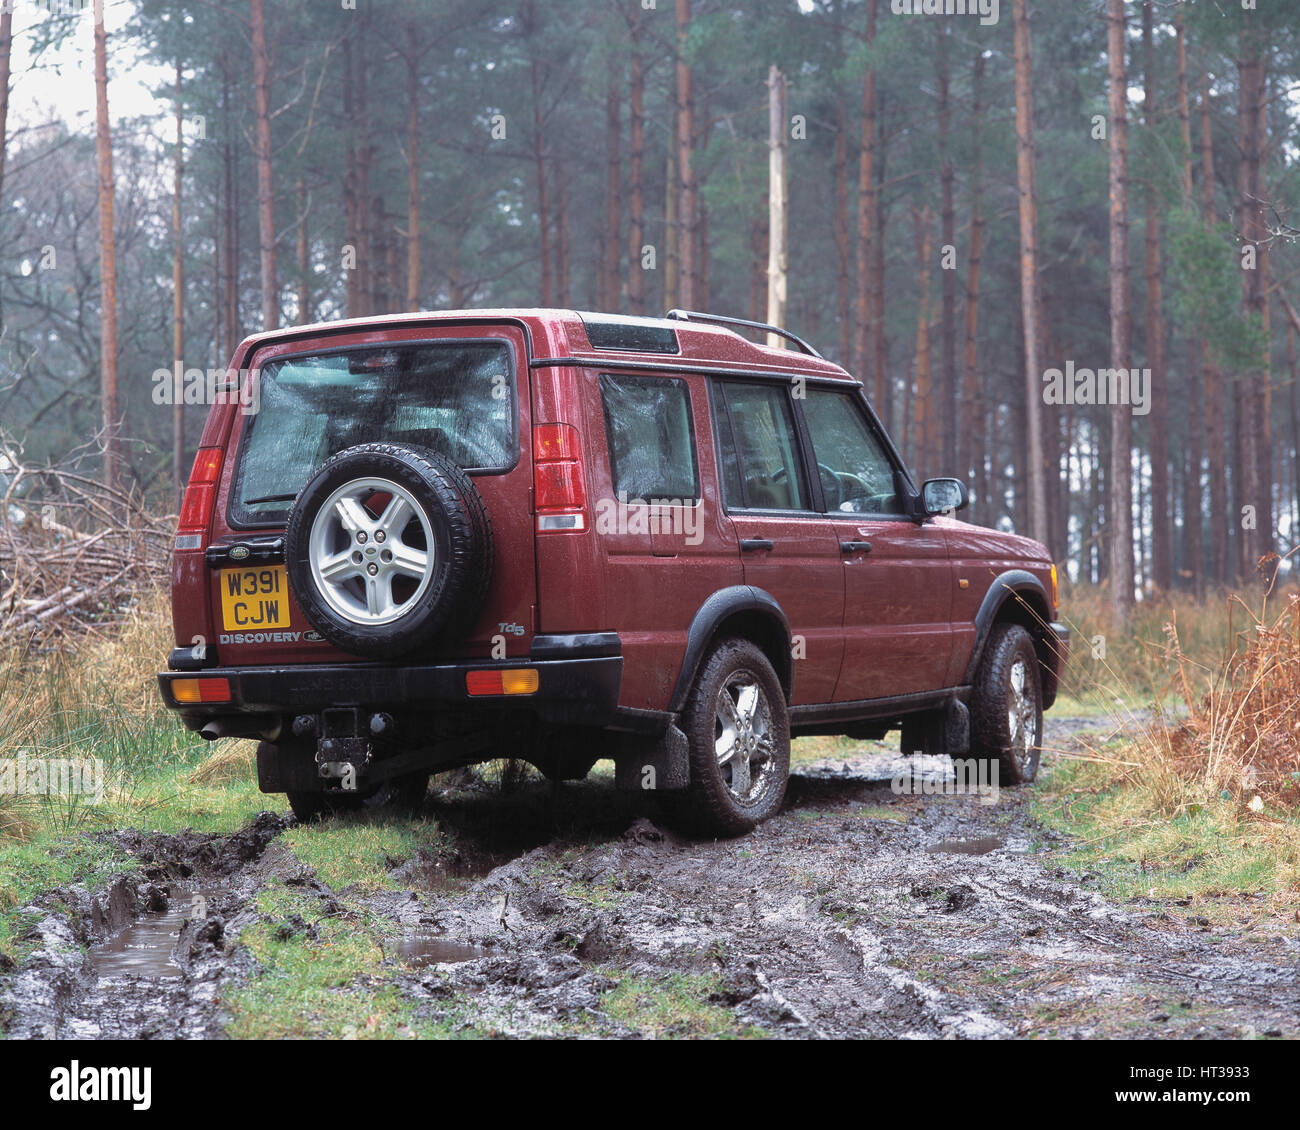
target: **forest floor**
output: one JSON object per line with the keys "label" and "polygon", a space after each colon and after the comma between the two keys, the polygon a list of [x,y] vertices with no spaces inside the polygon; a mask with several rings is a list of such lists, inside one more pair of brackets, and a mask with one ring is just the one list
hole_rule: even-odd
{"label": "forest floor", "polygon": [[1147,866],[1103,857],[1052,819],[1051,775],[1099,719],[1048,717],[1045,784],[996,796],[895,795],[889,784],[902,759],[869,743],[798,743],[787,802],[780,815],[745,837],[716,843],[684,840],[641,801],[598,779],[558,788],[532,780],[507,795],[469,775],[435,779],[420,819],[353,818],[305,827],[278,813],[263,812],[234,832],[82,831],[114,866],[101,866],[96,881],[47,889],[13,908],[12,957],[0,952],[0,1025],[12,1037],[458,1037],[555,1035],[633,1037],[1294,1037],[1300,1034],[1300,925],[1246,883],[1199,898],[1165,886],[1138,893]]}

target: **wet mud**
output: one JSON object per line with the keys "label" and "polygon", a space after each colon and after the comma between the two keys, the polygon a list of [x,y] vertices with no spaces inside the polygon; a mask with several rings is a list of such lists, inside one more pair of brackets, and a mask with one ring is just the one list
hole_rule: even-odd
{"label": "wet mud", "polygon": [[[746,837],[713,843],[684,839],[655,811],[601,783],[526,786],[511,797],[468,787],[433,789],[425,807],[458,847],[448,855],[419,854],[388,872],[397,889],[364,896],[332,891],[275,839],[291,818],[265,814],[233,837],[117,832],[116,843],[141,861],[141,871],[98,891],[53,891],[35,907],[34,951],[19,969],[0,975],[0,1013],[10,1037],[219,1037],[223,1032],[222,993],[250,977],[252,962],[238,935],[259,917],[252,900],[272,878],[304,887],[326,902],[351,896],[393,931],[382,961],[419,1016],[486,1016],[496,1035],[637,1035],[610,1007],[611,991],[627,977],[650,988],[682,974],[707,987],[709,1007],[724,1010],[735,1032],[793,1038],[1232,1037],[1297,1035],[1300,1015],[1300,939],[1279,929],[1219,930],[1167,903],[1107,901],[1094,876],[1065,872],[1047,854],[1060,840],[1030,819],[1023,791],[1005,789],[995,803],[974,796],[895,794],[888,783],[908,763],[895,756],[866,754],[797,766],[783,813]],[[1060,749],[1082,725],[1069,719],[1049,725],[1046,744]],[[936,781],[951,769],[933,758]]]}

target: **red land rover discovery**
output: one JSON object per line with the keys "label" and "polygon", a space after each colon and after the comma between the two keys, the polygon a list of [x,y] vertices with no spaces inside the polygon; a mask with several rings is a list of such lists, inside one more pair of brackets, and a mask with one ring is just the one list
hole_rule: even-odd
{"label": "red land rover discovery", "polygon": [[159,681],[166,703],[204,737],[257,737],[260,788],[287,796],[298,817],[423,797],[430,772],[504,756],[526,759],[551,778],[581,779],[599,758],[613,758],[619,787],[664,790],[709,834],[738,834],[778,811],[788,782],[790,737],[820,732],[875,738],[901,727],[903,749],[991,760],[1005,784],[1034,779],[1044,708],[1053,702],[1069,635],[1056,621],[1056,573],[1041,543],[955,521],[968,496],[960,480],[935,479],[916,486],[856,380],[790,333],[791,351],[752,344],[730,327],[754,324],[681,310],[655,320],[550,310],[425,313],[316,325],[249,337],[232,360],[229,386],[209,415],[181,511],[173,564],[175,648]]}

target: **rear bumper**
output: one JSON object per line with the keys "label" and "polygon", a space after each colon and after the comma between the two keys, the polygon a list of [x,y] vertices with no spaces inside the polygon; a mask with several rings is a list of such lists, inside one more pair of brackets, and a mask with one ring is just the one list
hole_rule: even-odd
{"label": "rear bumper", "polygon": [[[211,721],[229,720],[231,735],[241,730],[251,736],[282,717],[348,705],[397,711],[453,709],[498,713],[504,709],[526,711],[547,722],[607,725],[616,720],[623,665],[620,642],[614,633],[580,635],[537,637],[528,658],[490,662],[415,664],[310,664],[264,667],[209,667],[199,671],[169,671],[158,674],[159,689],[168,708],[176,710],[188,729],[198,730]],[[469,671],[535,669],[538,676],[537,691],[528,694],[469,695],[465,682]],[[226,679],[229,685],[229,701],[178,704],[171,687],[178,679]]]}

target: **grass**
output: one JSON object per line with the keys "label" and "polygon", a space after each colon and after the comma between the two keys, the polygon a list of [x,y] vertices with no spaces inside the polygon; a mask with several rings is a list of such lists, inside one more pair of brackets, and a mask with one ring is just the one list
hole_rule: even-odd
{"label": "grass", "polygon": [[[1261,595],[1254,606],[1237,597],[1215,602],[1201,616],[1175,599],[1163,611],[1161,675],[1141,685],[1158,688],[1147,716],[1120,707],[1112,733],[1077,750],[1060,752],[1033,805],[1040,821],[1073,837],[1064,861],[1077,870],[1094,870],[1110,897],[1189,901],[1217,922],[1271,922],[1294,926],[1300,886],[1300,593]],[[1136,636],[1162,616],[1160,602],[1153,600],[1134,630]],[[1113,676],[1132,698],[1137,698],[1121,669]]]}
{"label": "grass", "polygon": [[304,864],[314,869],[322,882],[337,890],[352,889],[364,894],[403,888],[389,873],[391,869],[408,860],[422,849],[436,854],[448,846],[448,838],[433,821],[415,819],[399,813],[380,812],[344,816],[288,829],[280,839]]}

